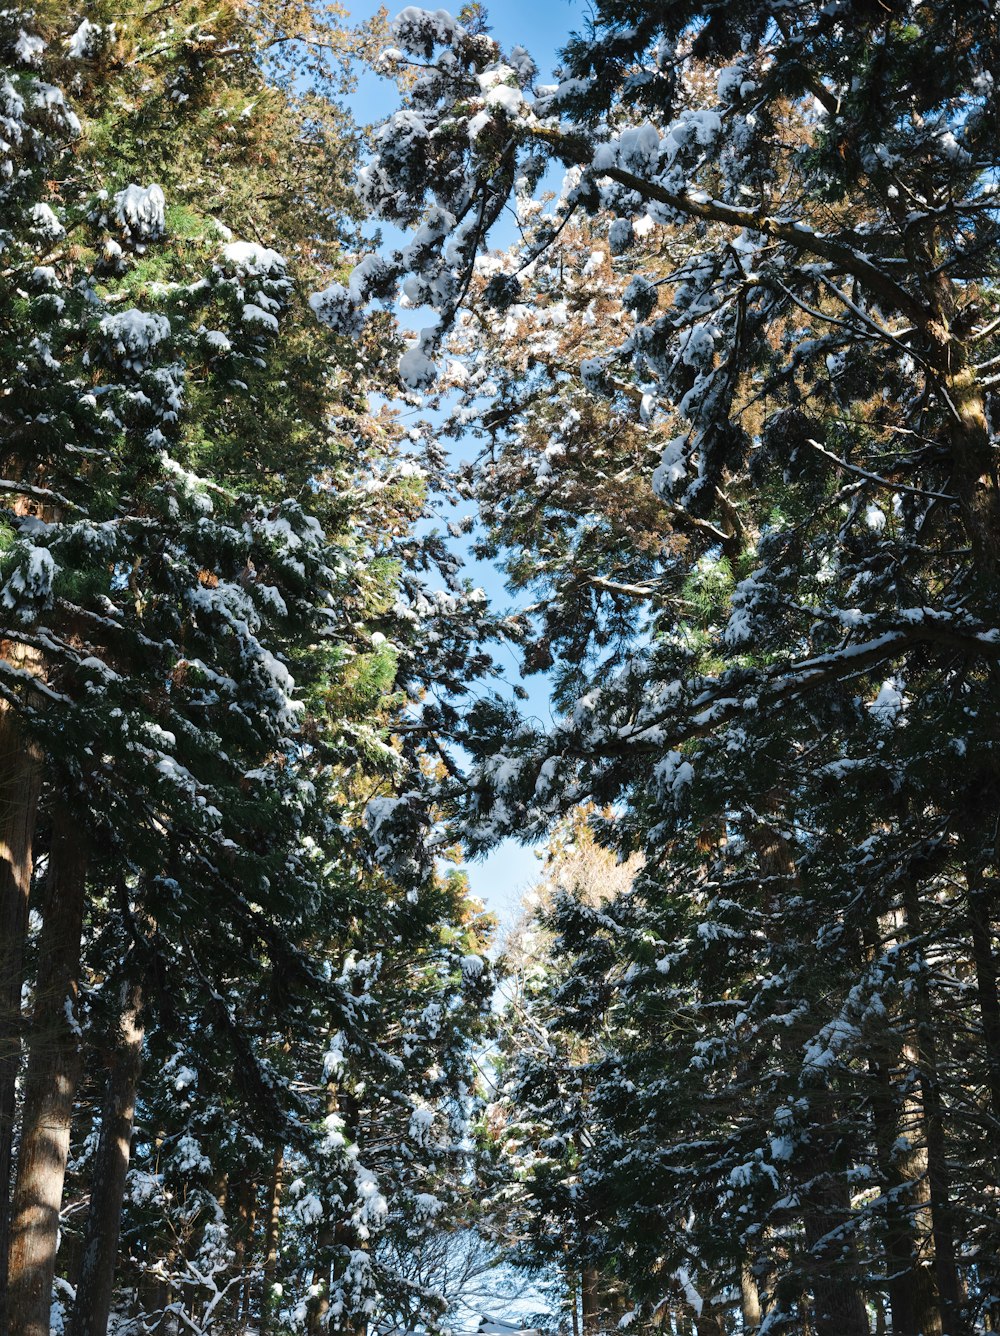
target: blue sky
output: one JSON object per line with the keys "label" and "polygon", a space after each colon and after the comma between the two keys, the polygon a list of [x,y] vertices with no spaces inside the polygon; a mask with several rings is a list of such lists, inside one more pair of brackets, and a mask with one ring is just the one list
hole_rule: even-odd
{"label": "blue sky", "polygon": [[[585,14],[582,0],[494,0],[486,6],[491,33],[505,51],[518,43],[528,49],[536,61],[541,82],[549,81],[557,59],[557,51],[572,31],[581,25]],[[511,921],[516,915],[521,896],[537,878],[541,865],[532,848],[507,839],[490,855],[468,867],[473,892],[504,920]],[[358,91],[349,100],[355,119],[361,123],[376,122],[398,106],[395,85],[369,73],[360,77]],[[495,607],[506,607],[512,603],[499,572],[486,563],[467,560],[467,571],[475,583],[483,587]],[[536,677],[523,683],[531,693],[525,709],[545,722],[549,720],[546,683]],[[378,12],[381,4],[368,0],[352,4],[345,0],[352,21],[363,20]],[[499,650],[509,684],[518,679],[518,665],[512,650]],[[392,17],[403,4],[387,5]],[[432,0],[425,0],[423,8],[439,8]],[[511,238],[497,236],[495,242],[506,245]],[[443,6],[455,13],[461,6],[456,4]]]}

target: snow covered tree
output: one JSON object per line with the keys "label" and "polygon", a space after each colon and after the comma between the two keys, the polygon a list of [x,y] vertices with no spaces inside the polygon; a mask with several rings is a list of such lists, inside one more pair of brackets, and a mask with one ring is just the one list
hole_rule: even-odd
{"label": "snow covered tree", "polygon": [[[3,483],[0,687],[6,770],[0,1022],[0,1216],[4,1225],[0,1323],[17,1336],[49,1335],[54,1280],[66,1324],[80,1336],[105,1332],[113,1305],[121,1318],[200,1329],[272,1311],[280,1249],[284,1160],[330,1175],[320,1214],[338,1237],[309,1268],[326,1266],[324,1329],[357,1326],[391,1276],[372,1273],[365,1246],[389,1216],[445,1197],[466,1153],[457,1125],[468,1112],[468,1048],[489,989],[462,883],[444,883],[427,855],[393,874],[382,868],[369,799],[421,781],[421,757],[389,731],[406,698],[419,574],[396,609],[402,546],[424,501],[418,464],[399,457],[392,417],[368,412],[367,392],[382,386],[382,335],[351,342],[325,330],[308,298],[337,273],[353,226],[346,192],[350,124],[330,98],[350,46],[342,30],[311,8],[189,7],[179,14],[114,2],[84,16],[56,5],[5,14],[0,25],[4,108]],[[347,1134],[335,1134],[325,1059],[333,1035],[359,1111]],[[419,1107],[423,1137],[380,1154],[361,1122],[406,1121]],[[21,1030],[28,1034],[12,1200],[10,1190]],[[126,1258],[121,1305],[114,1298],[119,1236]],[[28,932],[32,863],[41,930]],[[297,1206],[303,1248],[320,1221]],[[88,1205],[83,1237],[58,1225]],[[455,642],[462,600],[449,606]]]}
{"label": "snow covered tree", "polygon": [[[513,550],[512,576],[537,592],[531,656],[562,671],[565,713],[550,732],[498,708],[471,712],[458,734],[474,761],[467,777],[445,786],[465,839],[486,846],[505,833],[535,838],[575,803],[613,804],[599,833],[622,856],[641,851],[644,870],[595,927],[581,909],[566,919],[564,942],[589,993],[577,1025],[620,1037],[593,1098],[604,1133],[594,1168],[622,1243],[614,1262],[650,1313],[662,1294],[690,1286],[704,1331],[719,1330],[747,1272],[744,1325],[828,1334],[869,1331],[868,1309],[889,1310],[894,1331],[966,1331],[995,1314],[987,1161],[996,1137],[995,823],[989,815],[995,791],[998,485],[995,471],[997,22],[986,7],[951,4],[735,4],[605,2],[567,47],[559,85],[540,89],[531,60],[438,11],[403,10],[385,64],[408,72],[408,105],[388,121],[363,189],[373,211],[415,233],[386,264],[408,300],[436,316],[399,364],[404,385],[426,390],[463,307],[492,332],[461,326],[474,395],[499,401],[481,420],[493,452],[477,475],[497,542]],[[531,193],[553,160],[568,169],[556,206],[533,218],[516,258],[480,260],[492,224],[512,196],[527,216]],[[605,256],[630,321],[609,320],[606,294],[587,295],[577,218],[608,232]],[[656,449],[635,538],[609,498],[623,468],[636,469],[641,438]],[[550,367],[571,338],[550,326],[563,299],[569,322],[579,293],[592,305],[577,360]],[[559,622],[574,577],[592,606]],[[624,425],[613,438],[573,428],[612,416]],[[379,291],[345,290],[345,320]],[[595,516],[581,524],[587,487]]]}

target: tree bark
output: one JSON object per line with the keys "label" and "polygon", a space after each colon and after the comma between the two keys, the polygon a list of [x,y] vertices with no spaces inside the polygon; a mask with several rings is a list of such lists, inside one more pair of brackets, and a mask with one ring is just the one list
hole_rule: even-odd
{"label": "tree bark", "polygon": [[[1000,1001],[997,988],[997,967],[993,949],[989,894],[983,884],[983,873],[970,866],[966,869],[969,931],[972,944],[972,954],[976,977],[977,998],[981,1016],[992,1124],[988,1131],[994,1176],[1000,1177]],[[987,1314],[992,1329],[1000,1328],[1000,1299],[992,1299]],[[991,1290],[996,1294],[995,1280]]]}
{"label": "tree bark", "polygon": [[977,994],[982,1020],[991,1110],[996,1127],[993,1134],[994,1153],[1000,1161],[1000,999],[998,999],[996,962],[993,954],[989,902],[979,877],[970,868],[967,873],[968,918],[977,987]]}
{"label": "tree bark", "polygon": [[762,1311],[759,1290],[756,1280],[748,1263],[744,1263],[741,1269],[740,1276],[741,1311],[743,1332],[749,1334],[757,1331],[762,1321]]}
{"label": "tree bark", "polygon": [[[829,1171],[822,1148],[805,1176],[811,1191],[801,1193],[803,1228],[812,1263],[808,1279],[813,1295],[813,1317],[817,1336],[869,1336],[867,1312],[855,1279],[856,1250],[852,1239],[838,1232],[850,1219],[850,1202],[846,1185],[839,1175]],[[795,889],[800,883],[792,848],[778,829],[762,821],[751,836],[762,877]],[[813,1121],[819,1131],[835,1128],[837,1121],[836,1095],[824,1085],[812,1091]],[[771,811],[781,812],[781,794],[775,790],[770,796]],[[791,1037],[786,1030],[780,1043],[791,1044]],[[790,1064],[798,1061],[797,1055],[789,1055]],[[833,1231],[838,1231],[833,1239],[826,1238]]]}
{"label": "tree bark", "polygon": [[40,957],[25,1090],[21,1140],[12,1214],[8,1291],[8,1336],[48,1336],[62,1193],[69,1147],[72,1108],[81,1065],[78,1024],[73,1010],[77,999],[87,860],[78,824],[62,802],[54,810],[47,882],[47,902],[40,943]]}
{"label": "tree bark", "polygon": [[[936,1038],[926,970],[922,965],[915,973],[916,1023],[913,1056],[918,1073],[922,1098],[927,1152],[927,1177],[932,1236],[934,1244],[934,1265],[944,1336],[967,1336],[969,1329],[962,1315],[962,1294],[958,1270],[950,1176],[946,1153],[944,1114],[939,1081]],[[911,884],[904,895],[908,930],[918,940],[922,934],[922,918],[918,889]]]}
{"label": "tree bark", "polygon": [[583,1336],[594,1336],[600,1327],[599,1276],[597,1268],[590,1266],[583,1268],[581,1276],[581,1307]]}
{"label": "tree bark", "polygon": [[[850,1274],[855,1257],[853,1247],[846,1244],[839,1230],[850,1217],[850,1203],[845,1183],[838,1175],[821,1173],[803,1212],[804,1231],[813,1266],[809,1280],[813,1295],[813,1318],[817,1336],[869,1336],[867,1313],[859,1291]],[[849,1249],[847,1264],[848,1275],[844,1274],[844,1249]]]}
{"label": "tree bark", "polygon": [[572,1336],[580,1336],[580,1328],[578,1294],[578,1277],[575,1271],[569,1270],[567,1274],[567,1291],[571,1304]]}
{"label": "tree bark", "polygon": [[923,1149],[912,1144],[908,1152],[901,1151],[900,1136],[913,1137],[914,1130],[911,1125],[915,1111],[912,1098],[906,1100],[902,1108],[894,1095],[891,1072],[885,1063],[872,1061],[869,1065],[873,1078],[873,1126],[876,1155],[886,1192],[885,1235],[886,1287],[889,1299],[893,1336],[941,1336],[940,1316],[926,1267],[919,1264],[915,1223],[927,1212],[926,1159]]}
{"label": "tree bark", "polygon": [[238,1325],[245,1330],[250,1320],[252,1282],[250,1274],[254,1251],[254,1231],[256,1216],[256,1184],[248,1175],[239,1180],[235,1187],[236,1213],[238,1222],[233,1241],[234,1259],[234,1270],[240,1281],[236,1287],[233,1308]]}
{"label": "tree bark", "polygon": [[86,1226],[83,1257],[70,1328],[70,1336],[106,1336],[111,1307],[123,1202],[129,1161],[144,1030],[142,1015],[143,999],[141,982],[123,984],[122,1002],[92,1182],[90,1205]]}
{"label": "tree bark", "polygon": [[701,1311],[695,1317],[695,1329],[698,1336],[726,1336],[723,1313],[712,1300],[706,1300],[703,1304]]}
{"label": "tree bark", "polygon": [[[17,1080],[21,1050],[21,995],[34,836],[41,779],[41,758],[10,706],[5,702],[0,703],[0,1333],[7,1329],[7,1261],[10,1243],[10,1197]],[[6,641],[0,651],[8,660],[14,656]]]}
{"label": "tree bark", "polygon": [[275,1149],[268,1194],[268,1206],[265,1231],[263,1275],[263,1289],[260,1312],[259,1336],[269,1336],[274,1301],[273,1288],[276,1280],[279,1251],[278,1246],[280,1219],[280,1201],[283,1164],[283,1147]]}

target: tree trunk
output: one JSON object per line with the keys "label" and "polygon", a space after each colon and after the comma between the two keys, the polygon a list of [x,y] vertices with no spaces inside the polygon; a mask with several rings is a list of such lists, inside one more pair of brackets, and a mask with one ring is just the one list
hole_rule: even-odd
{"label": "tree trunk", "polygon": [[251,1285],[249,1273],[253,1258],[253,1239],[256,1214],[256,1185],[250,1177],[245,1177],[239,1181],[235,1191],[238,1222],[234,1243],[234,1271],[241,1279],[236,1288],[234,1305],[236,1318],[241,1329],[246,1329],[250,1319]]}
{"label": "tree trunk", "polygon": [[[855,1279],[856,1250],[852,1239],[840,1231],[850,1219],[850,1202],[845,1181],[830,1169],[821,1148],[814,1164],[806,1166],[805,1180],[811,1184],[810,1193],[801,1193],[804,1234],[812,1262],[808,1279],[813,1295],[813,1318],[817,1336],[869,1336],[867,1312]],[[750,835],[762,877],[793,890],[799,887],[799,878],[792,848],[777,827],[763,822]],[[813,1122],[818,1131],[836,1127],[838,1115],[834,1093],[824,1086],[813,1091]],[[781,812],[782,796],[776,789],[770,796],[770,809],[775,813]],[[789,1062],[793,1071],[800,1058],[790,1048]],[[779,1041],[791,1047],[792,1036],[786,1029]],[[837,1231],[831,1240],[826,1237],[833,1231]]]}
{"label": "tree trunk", "polygon": [[278,1245],[280,1218],[280,1200],[283,1163],[283,1148],[279,1146],[275,1151],[269,1185],[264,1247],[263,1288],[260,1313],[259,1336],[269,1336],[274,1299],[273,1288],[276,1281],[279,1251]]}
{"label": "tree trunk", "polygon": [[583,1336],[593,1336],[600,1329],[599,1271],[594,1267],[584,1267],[581,1276],[581,1304]]}
{"label": "tree trunk", "polygon": [[740,1277],[741,1310],[743,1333],[750,1333],[756,1332],[762,1322],[762,1311],[759,1291],[756,1279],[748,1263],[744,1263],[741,1269]]}
{"label": "tree trunk", "polygon": [[571,1307],[571,1314],[572,1336],[581,1336],[580,1329],[578,1294],[578,1274],[572,1270],[566,1270],[567,1293]]}
{"label": "tree trunk", "polygon": [[70,1336],[106,1336],[111,1306],[126,1178],[129,1164],[144,1028],[141,1016],[143,1003],[141,982],[122,985],[122,1002],[93,1177],[82,1264],[70,1328]]}
{"label": "tree trunk", "polygon": [[875,1325],[874,1336],[887,1336],[886,1318],[884,1298],[881,1291],[875,1291],[872,1296],[872,1300],[875,1311]]}
{"label": "tree trunk", "polygon": [[[41,757],[23,730],[10,705],[0,701],[0,1333],[7,1329],[7,1261],[10,1243],[10,1196],[17,1081],[21,1048],[21,998],[24,948],[27,929],[33,844],[41,777]],[[4,658],[11,659],[14,653],[6,641],[0,648]]]}
{"label": "tree trunk", "polygon": [[912,1145],[908,1152],[901,1152],[899,1137],[913,1138],[914,1101],[909,1097],[901,1108],[893,1092],[891,1074],[886,1064],[872,1061],[869,1065],[874,1079],[872,1101],[875,1151],[886,1192],[885,1233],[886,1286],[889,1298],[893,1336],[941,1336],[940,1316],[925,1267],[918,1263],[915,1223],[927,1212],[926,1157],[922,1147]]}
{"label": "tree trunk", "polygon": [[[813,1264],[809,1280],[813,1295],[813,1319],[817,1336],[869,1336],[867,1313],[859,1291],[851,1275],[854,1249],[845,1242],[841,1229],[850,1216],[850,1203],[845,1182],[835,1174],[821,1172],[803,1212],[804,1233]],[[845,1267],[844,1250],[849,1251]]]}
{"label": "tree trunk", "polygon": [[81,1065],[78,1024],[73,1010],[77,999],[85,887],[86,858],[78,824],[62,802],[54,811],[47,883],[47,902],[40,943],[40,963],[35,999],[17,1175],[13,1202],[8,1291],[8,1336],[49,1336],[49,1323],[62,1194],[68,1152],[73,1102]]}
{"label": "tree trunk", "polygon": [[996,1126],[993,1133],[994,1155],[1000,1160],[1000,1001],[997,989],[997,969],[992,947],[989,902],[978,877],[970,869],[967,874],[968,898],[968,916],[977,986],[977,995],[982,1018],[983,1032],[991,1110]]}
{"label": "tree trunk", "polygon": [[[989,1135],[994,1175],[1000,1178],[1000,1001],[997,989],[997,968],[993,950],[989,894],[983,886],[983,875],[970,866],[967,870],[968,917],[979,1007],[981,1016],[992,1122]],[[987,1314],[993,1331],[1000,1327],[1000,1298],[990,1301]],[[995,1278],[990,1286],[995,1295],[997,1283]]]}
{"label": "tree trunk", "polygon": [[703,1304],[701,1311],[695,1317],[695,1329],[698,1336],[726,1336],[722,1311],[712,1300],[706,1300]]}
{"label": "tree trunk", "polygon": [[[944,1116],[939,1083],[936,1039],[926,969],[922,967],[915,973],[916,995],[916,1027],[914,1059],[918,1071],[922,1098],[927,1150],[927,1176],[932,1234],[934,1245],[934,1265],[944,1336],[967,1336],[969,1329],[962,1316],[962,1298],[957,1262],[950,1178],[946,1155]],[[922,930],[919,896],[916,886],[907,888],[905,902],[908,930],[913,937],[920,938]]]}

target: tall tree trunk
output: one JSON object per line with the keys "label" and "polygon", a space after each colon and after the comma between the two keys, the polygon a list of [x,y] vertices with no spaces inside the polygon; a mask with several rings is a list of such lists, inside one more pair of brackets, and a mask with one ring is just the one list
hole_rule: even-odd
{"label": "tall tree trunk", "polygon": [[283,1147],[275,1149],[268,1191],[268,1204],[265,1230],[263,1276],[263,1290],[260,1313],[259,1336],[269,1336],[274,1300],[273,1288],[276,1281],[279,1251],[278,1246],[280,1219],[280,1201],[283,1166]]}
{"label": "tall tree trunk", "polygon": [[967,873],[968,903],[968,918],[976,977],[978,1001],[982,1019],[985,1054],[987,1062],[987,1080],[990,1097],[991,1110],[995,1124],[993,1136],[994,1156],[1000,1161],[1000,1001],[997,988],[997,968],[993,950],[988,896],[982,885],[982,878],[970,868]]}
{"label": "tall tree trunk", "polygon": [[[919,1103],[908,1097],[901,1106],[893,1089],[891,1071],[886,1063],[873,1061],[868,1065],[873,1077],[873,1126],[876,1155],[886,1191],[885,1223],[886,1282],[894,1336],[941,1336],[941,1320],[929,1268],[919,1262],[916,1224],[924,1223],[924,1236],[929,1236],[926,1154],[922,1146],[914,1143],[914,1120],[923,1122]],[[902,1150],[901,1137],[910,1142],[910,1150]]]}
{"label": "tall tree trunk", "polygon": [[[923,1107],[927,1152],[927,1177],[932,1233],[934,1244],[934,1266],[945,1336],[967,1336],[969,1329],[962,1316],[962,1296],[958,1270],[950,1176],[946,1155],[944,1115],[940,1089],[936,1036],[926,969],[922,967],[915,972],[916,1026],[914,1057],[919,1076]],[[922,935],[922,920],[918,889],[911,884],[904,895],[908,930],[918,940]]]}
{"label": "tall tree trunk", "polygon": [[249,1322],[251,1282],[249,1272],[253,1257],[254,1228],[256,1215],[256,1183],[247,1175],[238,1182],[235,1193],[238,1224],[234,1240],[234,1271],[241,1279],[235,1290],[234,1312],[240,1327],[245,1329]]}
{"label": "tall tree trunk", "polygon": [[[350,1251],[360,1245],[352,1226],[345,1220],[335,1220],[327,1215],[318,1233],[316,1252],[317,1258],[313,1272],[313,1296],[307,1304],[306,1336],[326,1336],[331,1329],[344,1330],[357,1316],[349,1313],[335,1314],[331,1322],[330,1289],[334,1274],[334,1266],[340,1262],[338,1245],[347,1244]],[[328,1115],[343,1113],[346,1128],[356,1133],[358,1114],[356,1097],[340,1089],[335,1078],[327,1082],[326,1097],[326,1111]]]}
{"label": "tall tree trunk", "polygon": [[49,1323],[62,1194],[68,1152],[73,1102],[81,1065],[78,1026],[74,1010],[77,999],[87,860],[78,824],[61,801],[54,809],[47,884],[47,901],[40,943],[40,956],[23,1111],[22,1131],[12,1215],[8,1292],[8,1336],[49,1336]]}
{"label": "tall tree trunk", "polygon": [[884,1297],[881,1291],[876,1290],[872,1295],[872,1302],[875,1309],[875,1323],[874,1336],[887,1336],[886,1315]]}
{"label": "tall tree trunk", "polygon": [[[812,1263],[808,1279],[813,1295],[813,1318],[817,1336],[869,1336],[867,1313],[856,1280],[856,1251],[851,1236],[842,1232],[851,1216],[849,1197],[844,1179],[829,1169],[820,1134],[816,1162],[805,1167],[810,1190],[801,1192],[803,1228]],[[761,875],[776,887],[799,888],[799,876],[791,845],[776,826],[762,821],[751,836]],[[835,1129],[839,1117],[835,1093],[824,1085],[812,1091],[813,1120],[818,1132]],[[770,810],[780,814],[783,798],[776,789],[770,796]],[[793,1071],[799,1055],[789,1050],[788,1058]],[[790,1046],[793,1038],[786,1029],[780,1042]],[[776,901],[779,895],[777,888],[771,895]]]}
{"label": "tall tree trunk", "polygon": [[[967,868],[968,921],[976,979],[977,997],[981,1016],[992,1124],[989,1135],[993,1175],[1000,1178],[1000,1001],[997,988],[997,967],[993,949],[989,892],[985,889],[983,872],[971,866]],[[993,1299],[989,1305],[988,1316],[992,1330],[1000,1329],[1000,1299]],[[993,1294],[997,1294],[997,1280],[995,1271],[991,1286]]]}
{"label": "tall tree trunk", "polygon": [[[41,778],[41,754],[26,735],[10,704],[0,701],[0,1333],[7,1329],[7,1263],[10,1241],[12,1154],[16,1104],[16,1084],[21,1054],[21,994],[34,835]],[[0,647],[0,655],[9,660],[16,656],[16,649],[5,642]]]}
{"label": "tall tree trunk", "polygon": [[70,1328],[70,1336],[106,1336],[112,1299],[126,1177],[129,1165],[137,1089],[144,1033],[142,984],[137,981],[122,985],[121,1007],[92,1182],[90,1205],[86,1226],[83,1257]]}
{"label": "tall tree trunk", "polygon": [[821,1171],[803,1211],[804,1232],[813,1265],[810,1281],[813,1297],[813,1320],[817,1336],[869,1336],[867,1313],[859,1291],[851,1273],[854,1260],[852,1246],[847,1259],[847,1275],[844,1274],[844,1252],[848,1247],[841,1230],[850,1217],[850,1204],[846,1184],[838,1175]]}
{"label": "tall tree trunk", "polygon": [[578,1273],[573,1270],[566,1270],[567,1293],[571,1307],[571,1316],[572,1336],[581,1336],[580,1329],[578,1294]]}

